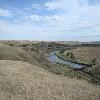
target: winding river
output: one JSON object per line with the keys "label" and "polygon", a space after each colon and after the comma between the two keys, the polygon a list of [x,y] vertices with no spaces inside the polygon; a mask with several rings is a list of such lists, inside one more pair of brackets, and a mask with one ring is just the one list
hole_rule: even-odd
{"label": "winding river", "polygon": [[68,65],[71,67],[76,68],[81,68],[86,67],[75,63],[69,62],[71,61],[66,61],[59,58],[53,53],[55,52],[51,53],[50,54],[47,58],[49,59],[47,60],[54,64],[59,63],[63,64]]}

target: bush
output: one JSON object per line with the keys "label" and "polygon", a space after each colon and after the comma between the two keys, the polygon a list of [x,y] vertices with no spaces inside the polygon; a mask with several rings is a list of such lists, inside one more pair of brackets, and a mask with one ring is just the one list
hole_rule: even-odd
{"label": "bush", "polygon": [[96,65],[96,59],[92,59],[92,65]]}
{"label": "bush", "polygon": [[59,51],[59,53],[64,53],[64,50],[60,50],[62,51]]}

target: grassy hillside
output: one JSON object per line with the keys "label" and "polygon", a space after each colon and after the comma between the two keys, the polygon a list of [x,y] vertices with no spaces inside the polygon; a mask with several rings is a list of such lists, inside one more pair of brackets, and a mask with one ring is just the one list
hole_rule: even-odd
{"label": "grassy hillside", "polygon": [[[9,60],[18,61],[29,62],[30,64],[37,65],[37,66],[45,69],[49,71],[50,72],[54,73],[58,75],[58,74],[60,75],[67,76],[73,78],[84,79],[90,82],[97,83],[98,83],[97,81],[95,82],[96,81],[86,74],[84,74],[80,71],[76,71],[69,67],[61,65],[58,65],[54,64],[54,65],[47,61],[46,57],[41,52],[38,54],[33,50],[34,48],[33,46],[32,52],[30,48],[31,47],[23,47],[25,48],[21,47],[18,47],[10,46],[2,44],[0,46],[0,60]],[[97,72],[96,70],[95,74]]]}
{"label": "grassy hillside", "polygon": [[34,52],[31,52],[30,50],[30,52],[19,47],[15,47],[6,45],[0,45],[0,60],[8,60],[21,61],[28,62],[34,64],[39,62],[43,62],[43,57],[41,57]]}
{"label": "grassy hillside", "polygon": [[96,59],[97,59],[99,63],[100,59],[100,47],[81,47],[79,48],[71,51],[74,53],[74,54],[77,60],[90,61],[95,58]]}
{"label": "grassy hillside", "polygon": [[82,47],[75,50],[72,50],[73,54],[74,52],[75,57],[78,61],[87,62],[85,61],[90,62],[93,60],[91,59],[96,59],[96,61],[95,65],[93,65],[91,69],[88,69],[89,72],[96,77],[100,79],[100,47]]}
{"label": "grassy hillside", "polygon": [[0,63],[0,100],[99,100],[100,98],[100,87],[98,86],[93,85],[83,80],[71,79],[67,78],[69,77],[64,77],[53,74],[41,68],[30,64],[26,62],[16,61],[5,60],[1,60]]}
{"label": "grassy hillside", "polygon": [[[100,86],[98,85],[92,84],[85,81],[86,79],[90,81],[91,81],[91,78],[84,74],[84,75],[80,72],[75,71],[68,67],[60,65],[53,65],[49,63],[42,52],[37,53],[36,48],[30,46],[24,47],[19,47],[14,44],[12,46],[8,46],[8,44],[0,43],[0,100],[92,100],[99,100],[100,96],[99,90],[100,92]],[[70,77],[74,79],[67,78]],[[59,74],[60,75],[55,75],[55,74]],[[69,77],[64,77],[64,76],[68,76]]]}

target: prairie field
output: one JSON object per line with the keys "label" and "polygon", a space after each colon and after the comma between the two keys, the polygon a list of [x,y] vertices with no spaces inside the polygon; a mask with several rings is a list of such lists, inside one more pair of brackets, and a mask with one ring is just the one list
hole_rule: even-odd
{"label": "prairie field", "polygon": [[[81,73],[80,74],[76,71],[73,70],[68,67],[66,67],[54,64],[50,64],[46,59],[44,55],[40,52],[41,53],[37,53],[37,50],[34,50],[34,46],[30,45],[26,47],[23,47],[23,44],[19,46],[19,42],[16,47],[16,45],[14,42],[14,45],[12,41],[11,43],[7,42],[9,43],[0,43],[0,100],[99,100],[100,96],[100,85],[93,84],[85,79],[86,78],[90,79],[89,77],[85,76]],[[85,52],[91,48],[84,48],[81,49],[79,49],[73,50],[73,52],[78,55],[76,56],[78,57]],[[97,59],[99,59],[99,51],[97,47],[96,50],[97,49],[96,53],[98,53]],[[95,49],[96,48],[92,48],[93,49],[91,52],[95,52],[93,50]],[[95,56],[96,58],[96,54],[91,53]],[[89,51],[87,51],[87,55],[89,55],[88,52]],[[84,51],[80,51],[82,50],[84,50]],[[79,77],[81,78],[76,78]],[[32,48],[32,52],[31,50]]]}
{"label": "prairie field", "polygon": [[76,58],[77,59],[84,60],[88,60],[88,61],[95,58],[96,59],[100,61],[100,47],[80,47],[80,48],[72,50],[72,51],[74,54]]}
{"label": "prairie field", "polygon": [[53,74],[37,66],[33,65],[30,64],[26,62],[16,61],[7,60],[4,60],[0,61],[0,100],[99,100],[100,96],[100,86],[92,85],[92,84],[87,82],[83,80],[71,79],[67,77],[64,77]]}

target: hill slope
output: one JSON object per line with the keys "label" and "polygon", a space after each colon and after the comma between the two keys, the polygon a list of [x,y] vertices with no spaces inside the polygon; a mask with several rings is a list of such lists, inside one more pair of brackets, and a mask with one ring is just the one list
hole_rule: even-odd
{"label": "hill slope", "polygon": [[41,62],[44,62],[44,58],[39,56],[39,55],[34,52],[28,51],[23,49],[19,47],[15,47],[6,45],[0,45],[0,60],[10,60],[19,61],[28,62],[32,64],[36,64],[35,63],[37,64]]}
{"label": "hill slope", "polygon": [[72,51],[74,54],[76,58],[77,59],[86,60],[90,61],[89,60],[96,58],[94,59],[100,60],[100,47],[80,47],[80,48],[72,50]]}
{"label": "hill slope", "polygon": [[55,75],[41,68],[30,64],[26,62],[17,61],[3,60],[1,61],[0,62],[0,100],[99,100],[100,96],[100,87],[98,86],[93,85],[85,81],[75,79],[71,79]]}

